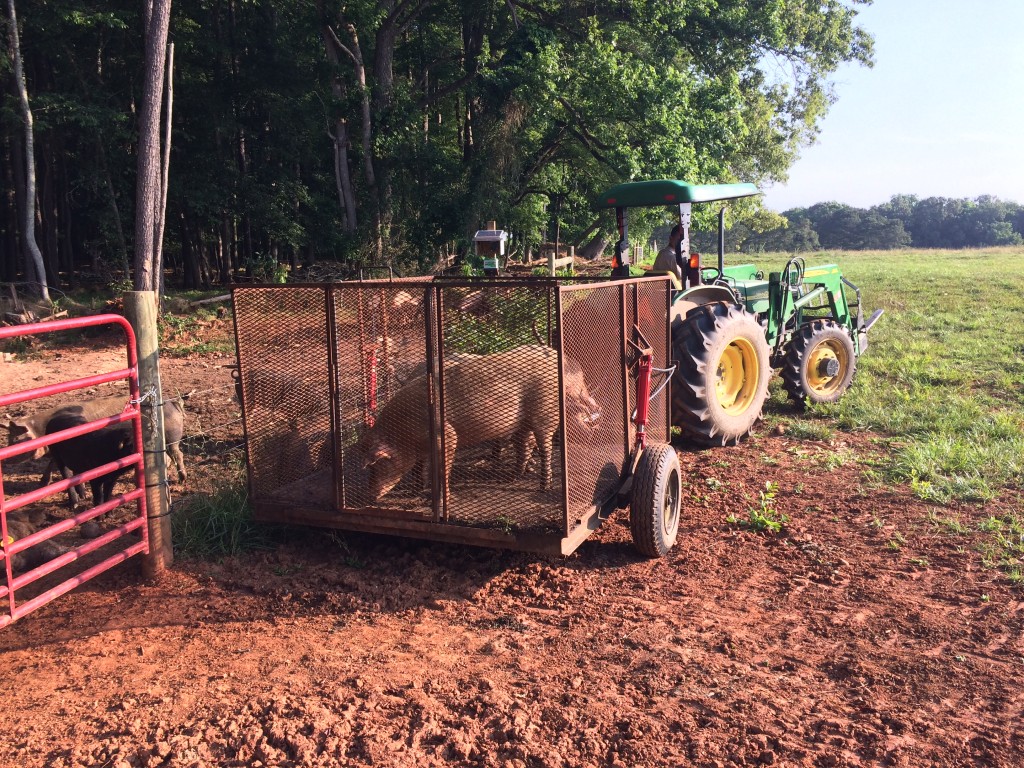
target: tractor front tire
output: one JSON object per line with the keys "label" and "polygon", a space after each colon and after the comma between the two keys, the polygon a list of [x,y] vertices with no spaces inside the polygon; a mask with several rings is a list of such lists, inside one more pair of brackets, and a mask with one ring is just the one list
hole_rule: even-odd
{"label": "tractor front tire", "polygon": [[791,399],[802,405],[809,403],[830,403],[838,401],[852,383],[856,367],[856,356],[853,341],[846,329],[834,321],[826,319],[817,319],[800,328],[787,345],[781,373],[784,387]]}
{"label": "tractor front tire", "polygon": [[736,304],[716,302],[695,307],[673,329],[673,354],[677,369],[672,381],[672,420],[686,438],[700,445],[709,446],[735,444],[749,434],[761,415],[771,374],[769,349],[762,328],[753,315]]}
{"label": "tractor front tire", "polygon": [[675,448],[668,443],[652,443],[642,453],[634,474],[630,511],[631,534],[635,546],[644,556],[656,558],[665,556],[676,541],[680,519],[681,491],[681,472]]}

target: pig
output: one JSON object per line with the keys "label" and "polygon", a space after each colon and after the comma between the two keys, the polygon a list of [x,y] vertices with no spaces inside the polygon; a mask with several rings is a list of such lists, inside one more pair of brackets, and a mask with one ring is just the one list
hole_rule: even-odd
{"label": "pig", "polygon": [[[473,359],[479,359],[481,355],[463,352],[451,352],[444,355],[444,365],[446,372],[452,367]],[[405,383],[413,379],[425,376],[427,371],[427,364],[425,361],[413,367],[406,375],[402,383]]]}
{"label": "pig", "polygon": [[[450,475],[456,449],[497,440],[512,440],[516,449],[517,469],[520,475],[524,473],[529,459],[529,440],[534,438],[540,454],[541,490],[548,490],[552,483],[551,453],[554,436],[559,426],[559,402],[557,352],[542,345],[526,345],[501,353],[468,360],[445,370],[445,462],[444,485],[447,500]],[[373,427],[364,434],[357,447],[369,472],[369,495],[374,502],[386,495],[417,462],[426,461],[431,451],[428,424],[428,379],[420,376],[401,388],[381,411]],[[573,361],[565,359],[566,416],[588,424],[599,409],[587,388],[582,371]]]}
{"label": "pig", "polygon": [[[69,548],[62,546],[51,540],[45,540],[21,552],[11,555],[11,564],[13,573],[20,573],[37,567],[69,551]],[[8,534],[8,543],[10,544],[35,532],[34,526],[27,520],[13,517],[8,518],[7,530]]]}
{"label": "pig", "polygon": [[[114,395],[85,401],[79,405],[62,406],[33,414],[23,418],[8,420],[8,441],[11,445],[51,433],[56,430],[48,430],[47,426],[53,417],[69,408],[78,409],[76,413],[82,416],[85,422],[116,414],[124,409],[128,398],[122,395]],[[184,426],[184,412],[180,400],[164,400],[163,411],[167,454],[176,469],[179,482],[185,482],[187,475],[180,445]],[[42,485],[48,484],[52,470],[56,465],[52,457],[43,474]],[[32,454],[22,456],[39,459],[47,454],[47,448],[41,448]],[[68,489],[72,505],[77,503],[75,489]]]}
{"label": "pig", "polygon": [[[122,423],[56,443],[50,447],[51,454],[63,475],[67,469],[76,474],[125,457],[134,452],[133,428],[131,423]],[[87,423],[91,420],[83,406],[68,406],[54,413],[46,424],[46,433],[50,434]],[[110,499],[116,480],[129,468],[124,468],[99,477],[90,481],[94,505],[99,505]],[[77,500],[69,493],[72,508]]]}

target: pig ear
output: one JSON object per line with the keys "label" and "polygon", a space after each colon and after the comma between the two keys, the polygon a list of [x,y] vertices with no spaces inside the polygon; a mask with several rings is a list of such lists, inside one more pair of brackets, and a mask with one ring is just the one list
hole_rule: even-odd
{"label": "pig ear", "polygon": [[13,436],[21,435],[28,432],[28,428],[23,421],[20,420],[10,419],[7,426],[9,433]]}

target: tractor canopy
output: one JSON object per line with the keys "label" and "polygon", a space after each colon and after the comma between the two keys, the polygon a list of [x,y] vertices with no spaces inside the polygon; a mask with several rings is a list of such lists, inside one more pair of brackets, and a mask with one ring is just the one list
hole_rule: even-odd
{"label": "tractor canopy", "polygon": [[748,183],[697,185],[678,180],[652,180],[617,184],[611,187],[598,198],[595,204],[596,208],[613,208],[663,206],[684,203],[697,203],[746,197],[760,194],[755,185]]}

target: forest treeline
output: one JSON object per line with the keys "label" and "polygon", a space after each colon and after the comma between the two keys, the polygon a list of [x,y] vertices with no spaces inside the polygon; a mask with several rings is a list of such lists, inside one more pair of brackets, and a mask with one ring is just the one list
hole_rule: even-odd
{"label": "forest treeline", "polygon": [[[514,233],[514,248],[529,249],[558,231],[561,241],[597,248],[615,227],[610,214],[597,218],[590,204],[602,188],[627,179],[669,177],[707,183],[782,180],[801,147],[813,138],[832,99],[831,76],[842,62],[871,63],[872,41],[855,23],[858,0],[673,0],[305,0],[173,0],[168,41],[174,44],[172,136],[163,259],[169,279],[189,288],[276,275],[324,259],[354,266],[383,263],[419,270],[470,243],[472,232],[489,219]],[[140,105],[145,92],[143,16],[153,4],[131,0],[13,0],[35,133],[36,235],[52,286],[83,281],[126,282],[132,262]],[[17,281],[24,273],[25,148],[9,45],[0,47],[0,280]],[[641,215],[630,221],[631,237],[648,235],[656,222]]]}
{"label": "forest treeline", "polygon": [[[918,198],[912,195],[895,195],[889,202],[865,209],[834,202],[826,202],[785,211],[786,225],[758,232],[743,223],[737,223],[729,233],[730,248],[747,252],[777,251],[798,252],[826,249],[861,250],[883,250],[907,247],[924,248],[959,248],[1018,245],[1024,242],[1024,206],[992,196],[982,196],[972,199],[953,199],[941,197]],[[709,252],[714,250],[713,237],[706,233],[700,239],[700,245]]]}

